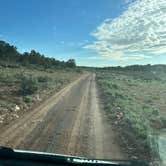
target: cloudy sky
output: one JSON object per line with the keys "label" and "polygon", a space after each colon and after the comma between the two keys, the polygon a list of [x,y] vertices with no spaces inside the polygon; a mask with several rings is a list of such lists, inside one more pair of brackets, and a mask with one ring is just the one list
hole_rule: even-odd
{"label": "cloudy sky", "polygon": [[0,0],[1,4],[0,11],[0,40],[4,40],[12,44],[16,45],[20,52],[28,51],[34,49],[46,55],[57,59],[66,60],[70,58],[75,58],[78,65],[97,66],[124,65],[139,64],[145,64],[149,63],[153,64],[158,63],[166,64],[166,0],[27,0]]}

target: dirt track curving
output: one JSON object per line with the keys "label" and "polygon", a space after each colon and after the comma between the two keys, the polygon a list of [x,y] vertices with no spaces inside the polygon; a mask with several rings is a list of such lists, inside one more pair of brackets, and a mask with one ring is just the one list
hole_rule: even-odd
{"label": "dirt track curving", "polygon": [[121,152],[120,148],[117,143],[113,132],[105,117],[104,113],[101,109],[98,96],[95,80],[95,74],[88,74],[83,76],[79,79],[66,87],[46,101],[37,108],[29,113],[26,114],[16,122],[14,122],[0,130],[0,145],[7,146],[19,149],[40,151],[83,156],[92,158],[115,159],[125,159],[125,155]]}

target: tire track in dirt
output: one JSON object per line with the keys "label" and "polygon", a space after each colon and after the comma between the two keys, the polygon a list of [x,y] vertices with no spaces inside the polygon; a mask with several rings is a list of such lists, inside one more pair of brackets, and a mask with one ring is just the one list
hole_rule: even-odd
{"label": "tire track in dirt", "polygon": [[64,97],[60,102],[51,109],[45,118],[44,118],[42,123],[38,124],[34,130],[21,142],[19,146],[23,147],[24,149],[35,150],[51,152],[62,153],[67,153],[66,148],[71,131],[73,121],[76,115],[75,111],[76,111],[79,104],[81,100],[80,91],[80,87],[82,92],[85,86],[84,82],[87,78],[85,80],[72,88],[70,93],[65,96]]}
{"label": "tire track in dirt", "polygon": [[58,102],[62,101],[64,96],[68,96],[67,95],[73,87],[83,80],[88,76],[86,75],[84,76],[83,76],[60,91],[56,94],[51,97],[46,101],[42,103],[39,107],[32,111],[27,113],[17,121],[15,121],[11,123],[3,128],[0,129],[1,134],[0,135],[0,145],[3,146],[16,147],[28,134],[32,132],[35,127],[41,122],[42,122],[44,118],[53,106],[55,106]]}
{"label": "tire track in dirt", "polygon": [[46,101],[37,108],[24,116],[18,121],[14,122],[2,129],[0,129],[1,132],[0,137],[0,145],[13,147],[19,149],[39,151],[81,156],[93,158],[108,159],[125,159],[125,155],[122,153],[120,148],[117,143],[114,135],[115,135],[106,119],[105,114],[102,110],[96,86],[94,74],[88,74],[83,76],[79,79],[69,85]]}
{"label": "tire track in dirt", "polygon": [[[72,155],[82,155],[80,154],[82,147],[81,149],[81,145],[84,145],[80,143],[83,136],[85,137],[86,136],[84,132],[83,133],[84,126],[86,122],[85,121],[85,116],[87,109],[87,99],[88,95],[89,87],[90,80],[88,80],[88,82],[81,100],[80,107],[78,109],[77,116],[75,120],[70,138],[70,140],[68,146],[68,150],[66,151]],[[84,144],[86,143],[85,141]]]}

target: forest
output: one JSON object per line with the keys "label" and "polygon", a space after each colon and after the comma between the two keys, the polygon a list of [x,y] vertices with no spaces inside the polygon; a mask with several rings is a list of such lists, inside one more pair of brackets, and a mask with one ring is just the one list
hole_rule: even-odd
{"label": "forest", "polygon": [[0,41],[0,65],[3,66],[10,67],[18,65],[29,67],[32,65],[45,69],[49,68],[56,69],[72,68],[76,67],[76,64],[74,59],[70,59],[67,61],[66,62],[57,60],[54,58],[47,57],[44,55],[34,50],[32,50],[29,52],[25,52],[21,54],[22,53],[18,52],[16,47],[7,43],[4,41]]}

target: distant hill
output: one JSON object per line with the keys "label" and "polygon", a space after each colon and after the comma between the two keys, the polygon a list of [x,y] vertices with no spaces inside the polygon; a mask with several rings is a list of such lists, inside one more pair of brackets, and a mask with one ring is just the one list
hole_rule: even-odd
{"label": "distant hill", "polygon": [[123,67],[119,66],[115,67],[104,67],[101,69],[109,70],[124,71],[155,71],[153,72],[158,71],[165,71],[166,73],[166,65],[162,64],[150,65],[152,64],[149,64],[145,65],[132,65]]}

